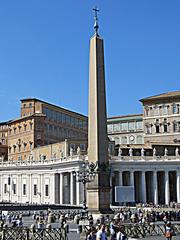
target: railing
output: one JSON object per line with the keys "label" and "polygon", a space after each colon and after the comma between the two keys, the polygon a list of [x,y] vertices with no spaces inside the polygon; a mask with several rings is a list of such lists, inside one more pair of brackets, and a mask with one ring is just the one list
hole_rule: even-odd
{"label": "railing", "polygon": [[83,160],[84,158],[84,156],[82,155],[72,155],[74,156],[69,156],[65,158],[53,158],[45,160],[31,160],[17,161],[13,160],[0,162],[0,166],[3,167],[8,167],[25,166],[42,165],[48,165],[60,163],[71,161]]}
{"label": "railing", "polygon": [[178,156],[111,156],[111,160],[120,161],[125,161],[123,160],[130,161],[159,161],[157,162],[162,161],[172,161],[170,160],[176,161],[180,161],[180,157]]}
{"label": "railing", "polygon": [[61,228],[43,229],[39,229],[21,228],[3,228],[5,229],[1,229],[0,234],[1,234],[0,237],[1,240],[50,240],[54,239],[59,240],[68,240],[67,230],[65,228]]}
{"label": "railing", "polygon": [[[32,166],[37,165],[35,166],[49,165],[61,163],[71,161],[87,160],[89,156],[85,155],[72,155],[74,156],[70,156],[62,158],[54,158],[42,160],[29,160],[19,161],[14,160],[4,161],[0,161],[0,167],[5,167],[5,168],[9,167],[24,166]],[[110,156],[110,161],[152,161],[156,162],[163,161],[180,161],[180,156]]]}
{"label": "railing", "polygon": [[[125,232],[128,237],[137,238],[142,238],[150,236],[164,236],[165,234],[165,225],[163,224],[154,223],[138,224],[129,224],[125,223],[127,224],[123,224],[125,228]],[[180,223],[173,223],[172,226],[173,231],[173,235],[180,235]],[[83,231],[81,235],[81,239],[86,239],[89,232],[90,227],[84,225],[83,227]],[[108,234],[106,235],[110,235],[109,229],[107,228],[108,229],[106,233]]]}

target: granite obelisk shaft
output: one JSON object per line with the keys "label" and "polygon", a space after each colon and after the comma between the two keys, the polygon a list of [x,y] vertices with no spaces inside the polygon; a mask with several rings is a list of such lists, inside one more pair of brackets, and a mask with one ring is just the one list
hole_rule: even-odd
{"label": "granite obelisk shaft", "polygon": [[106,103],[105,77],[104,60],[104,53],[103,40],[96,32],[95,35],[91,38],[90,43],[90,53],[89,76],[89,103],[88,126],[88,161],[96,163],[97,162],[99,167],[99,171],[96,176],[95,180],[88,184],[87,191],[87,201],[88,209],[92,212],[99,212],[101,213],[109,211],[110,199],[109,174],[110,173],[104,169],[108,166],[108,147],[107,126]]}

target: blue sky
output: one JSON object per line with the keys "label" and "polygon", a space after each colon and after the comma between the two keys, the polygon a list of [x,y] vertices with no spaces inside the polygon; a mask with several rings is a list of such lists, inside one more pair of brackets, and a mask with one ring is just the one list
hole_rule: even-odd
{"label": "blue sky", "polygon": [[84,114],[88,113],[88,77],[89,55],[89,39],[93,34],[93,26],[94,22],[92,9],[95,5],[100,8],[99,20],[100,34],[105,40],[105,55],[108,116],[122,115],[143,112],[139,99],[149,96],[169,91],[180,90],[180,16],[179,12],[180,6],[180,0],[51,0],[0,0],[0,121],[8,120],[19,116],[20,108],[20,98],[35,97]]}

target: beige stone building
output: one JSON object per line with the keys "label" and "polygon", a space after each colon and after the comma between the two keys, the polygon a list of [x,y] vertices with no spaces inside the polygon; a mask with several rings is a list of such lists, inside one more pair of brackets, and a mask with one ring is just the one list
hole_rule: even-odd
{"label": "beige stone building", "polygon": [[52,159],[50,160],[52,160],[65,158],[71,155],[71,156],[80,154],[82,155],[87,154],[87,141],[81,140],[68,140],[66,139],[65,141],[58,143],[51,144],[39,147],[34,148],[32,152],[31,153],[31,160],[38,160],[40,161],[44,160],[44,161]]}
{"label": "beige stone building", "polygon": [[180,144],[180,91],[173,91],[175,92],[170,92],[150,97],[145,98],[140,100],[143,105],[143,120],[145,139],[145,143],[151,144],[154,149],[155,146],[158,151],[160,156],[166,151],[170,154],[174,154],[176,149]]}
{"label": "beige stone building", "polygon": [[8,122],[1,122],[0,125],[0,159],[3,160],[7,160],[8,156]]}
{"label": "beige stone building", "polygon": [[107,119],[107,126],[108,134],[109,138],[113,141],[115,141],[115,144],[124,145],[140,144],[144,144],[144,139],[143,120],[143,115],[141,114],[131,114],[131,115],[111,117]]}
{"label": "beige stone building", "polygon": [[21,117],[16,119],[9,122],[8,141],[8,155],[10,160],[24,160],[30,157],[31,152],[34,148],[63,141],[66,139],[87,140],[87,117],[82,115],[54,105],[34,98],[29,98],[21,100]]}

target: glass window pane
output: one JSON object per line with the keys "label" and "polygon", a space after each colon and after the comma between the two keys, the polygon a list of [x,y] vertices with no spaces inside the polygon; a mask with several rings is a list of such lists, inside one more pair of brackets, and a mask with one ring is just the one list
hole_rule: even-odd
{"label": "glass window pane", "polygon": [[121,124],[121,130],[123,131],[127,131],[128,129],[128,124],[129,123],[125,122]]}
{"label": "glass window pane", "polygon": [[135,122],[129,122],[128,126],[129,124],[129,130],[135,130]]}

